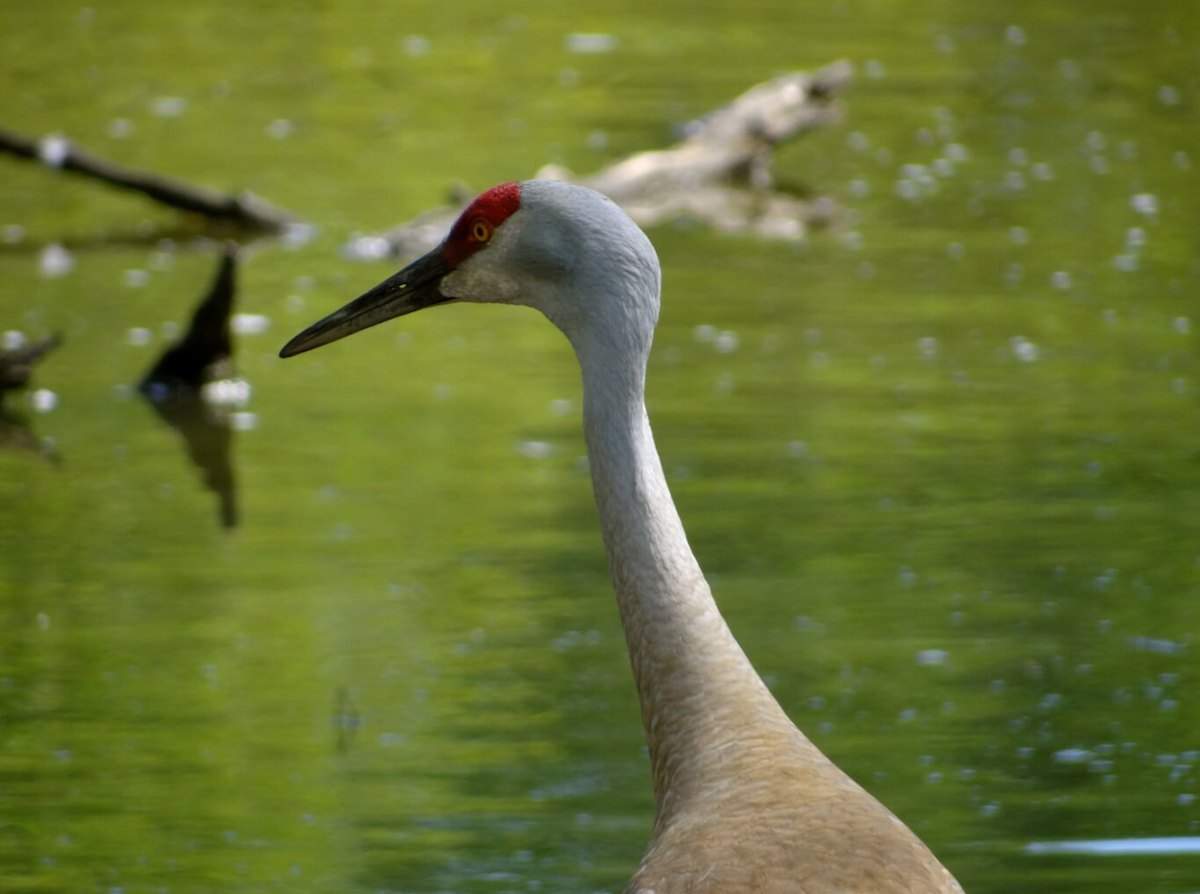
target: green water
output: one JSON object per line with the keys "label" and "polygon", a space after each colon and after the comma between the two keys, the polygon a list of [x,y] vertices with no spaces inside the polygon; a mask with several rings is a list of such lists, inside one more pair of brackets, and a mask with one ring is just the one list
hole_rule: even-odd
{"label": "green water", "polygon": [[[392,272],[338,257],[351,233],[382,229],[437,204],[455,179],[481,187],[560,161],[581,172],[670,140],[670,127],[779,72],[851,57],[860,67],[843,124],[784,149],[776,166],[782,182],[833,196],[848,209],[840,225],[797,248],[672,227],[654,230],[666,288],[648,395],[659,447],[693,545],[734,630],[789,712],[822,748],[916,829],[971,892],[1197,891],[1200,855],[1050,856],[1026,852],[1029,843],[1200,835],[1200,452],[1196,444],[1200,273],[1200,17],[1193,3],[924,0],[719,4],[437,4],[107,3],[88,8],[55,1],[0,5],[0,124],[35,135],[60,130],[107,157],[229,189],[249,188],[319,224],[320,236],[302,248],[256,247],[241,271],[240,310],[270,317],[267,333],[241,337],[236,361],[254,390],[233,442],[241,524],[229,532],[175,434],[131,390],[204,289],[218,256],[190,221],[131,197],[0,157],[0,331],[64,332],[65,344],[38,369],[45,413],[13,394],[5,402],[60,459],[0,448],[0,892],[395,892],[620,891],[649,834],[652,801],[637,710],[581,457],[578,371],[564,339],[534,313],[468,305],[427,312],[286,363],[274,356],[288,336]],[[611,53],[573,55],[564,40],[572,32],[613,34]],[[47,245],[64,245],[75,261],[66,276],[42,274]]]}

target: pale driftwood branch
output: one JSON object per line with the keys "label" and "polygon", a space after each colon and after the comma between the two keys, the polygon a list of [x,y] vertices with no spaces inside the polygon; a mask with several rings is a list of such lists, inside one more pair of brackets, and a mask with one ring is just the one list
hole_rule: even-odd
{"label": "pale driftwood branch", "polygon": [[833,100],[833,94],[852,77],[852,66],[843,60],[812,74],[792,73],[753,87],[728,105],[685,127],[685,139],[668,149],[639,153],[577,181],[622,202],[628,197],[640,199],[649,193],[683,190],[718,181],[768,188],[772,185],[770,164],[773,147],[808,131],[828,124],[839,118],[841,106]]}
{"label": "pale driftwood branch", "polygon": [[[853,65],[841,60],[812,73],[791,73],[757,85],[725,106],[683,127],[683,139],[667,149],[638,153],[584,177],[557,166],[543,167],[536,176],[579,183],[610,196],[640,225],[649,226],[686,216],[722,232],[743,232],[766,238],[801,240],[810,224],[828,222],[837,210],[829,199],[810,200],[774,190],[771,166],[775,146],[838,120],[843,109],[835,94],[853,78]],[[357,257],[414,256],[434,247],[472,196],[454,196],[454,205],[430,211],[381,235],[358,237],[347,246],[348,253]]]}
{"label": "pale driftwood branch", "polygon": [[0,151],[28,160],[40,161],[52,169],[72,172],[93,178],[117,187],[139,192],[156,201],[187,212],[200,214],[214,221],[220,221],[260,230],[280,231],[300,222],[298,217],[247,191],[236,194],[228,194],[163,175],[129,168],[99,157],[60,136],[51,136],[39,141],[0,128]]}

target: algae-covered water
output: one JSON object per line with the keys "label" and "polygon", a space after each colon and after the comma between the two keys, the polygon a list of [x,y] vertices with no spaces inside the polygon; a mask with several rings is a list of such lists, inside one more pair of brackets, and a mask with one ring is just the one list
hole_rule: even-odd
{"label": "algae-covered water", "polygon": [[578,372],[566,341],[534,312],[462,305],[419,314],[292,361],[275,358],[286,338],[395,269],[342,258],[340,244],[438,205],[455,180],[481,188],[558,161],[580,172],[674,139],[672,128],[778,73],[849,57],[858,67],[842,123],[781,149],[775,169],[783,185],[835,198],[845,213],[803,245],[716,235],[686,224],[653,229],[666,284],[647,397],[659,447],[690,538],[735,633],[796,722],[833,758],[912,825],[972,893],[1200,890],[1200,471],[1197,334],[1200,329],[1200,17],[1191,1],[847,0],[828,2],[525,4],[62,3],[0,4],[0,125],[34,135],[62,132],[105,157],[225,189],[251,188],[321,228],[305,245],[252,247],[240,269],[238,367],[253,391],[231,420],[238,524],[229,530],[178,436],[134,391],[137,381],[186,320],[216,267],[220,245],[173,211],[0,156],[0,332],[64,335],[27,392],[7,395],[0,462],[0,892],[619,892],[647,839],[653,806],[638,714],[583,463]]}

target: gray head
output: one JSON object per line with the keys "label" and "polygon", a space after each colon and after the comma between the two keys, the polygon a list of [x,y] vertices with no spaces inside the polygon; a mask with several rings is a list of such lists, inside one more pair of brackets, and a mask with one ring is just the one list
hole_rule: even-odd
{"label": "gray head", "polygon": [[581,353],[595,343],[643,355],[648,351],[658,312],[660,269],[654,249],[640,229],[607,197],[582,187],[559,182],[534,180],[497,186],[480,195],[465,210],[440,246],[294,338],[280,351],[284,358],[326,344],[359,330],[429,306],[457,301],[518,304],[537,308],[557,325]]}

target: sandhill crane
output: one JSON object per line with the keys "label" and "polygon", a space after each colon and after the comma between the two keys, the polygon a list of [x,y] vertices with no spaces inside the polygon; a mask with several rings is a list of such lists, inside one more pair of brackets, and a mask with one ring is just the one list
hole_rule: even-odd
{"label": "sandhill crane", "polygon": [[440,246],[291,340],[280,353],[287,358],[377,323],[436,304],[464,301],[518,304],[537,308],[564,332],[577,354],[584,382],[583,423],[597,508],[648,739],[656,806],[651,840],[625,894],[961,894],[960,885],[906,826],[823,755],[789,720],[730,633],[690,548],[656,451],[644,403],[645,374],[660,302],[660,266],[649,239],[614,203],[594,191],[556,181],[505,183],[480,195],[463,213]]}

